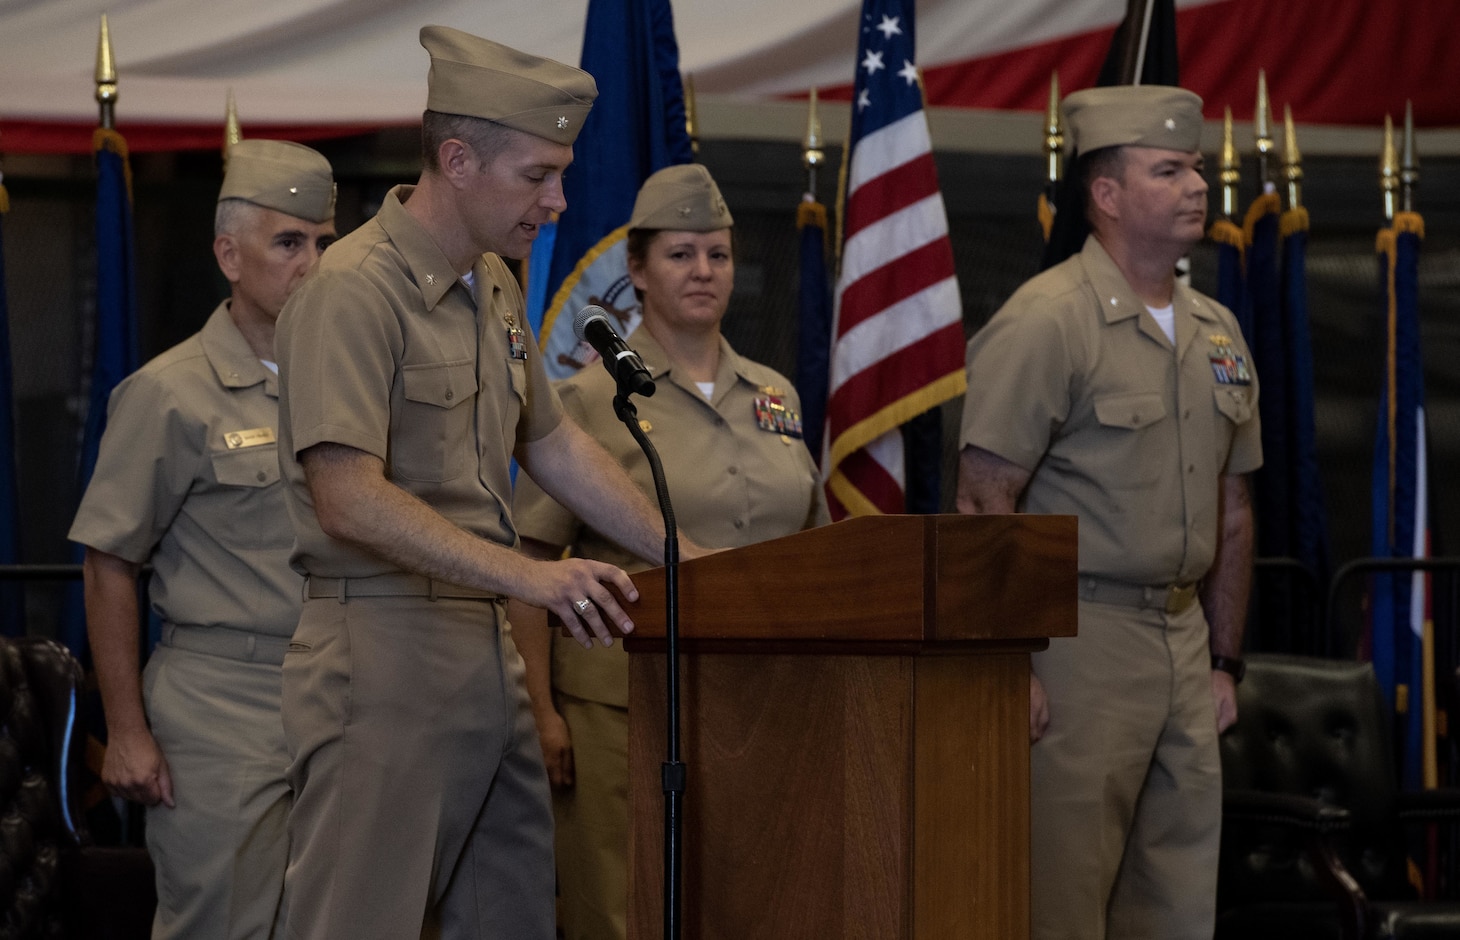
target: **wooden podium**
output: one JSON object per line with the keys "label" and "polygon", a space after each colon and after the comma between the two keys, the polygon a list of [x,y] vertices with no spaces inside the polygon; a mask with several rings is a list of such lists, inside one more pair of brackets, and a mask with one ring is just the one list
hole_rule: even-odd
{"label": "wooden podium", "polygon": [[[680,566],[681,742],[689,777],[683,805],[683,936],[695,940],[767,940],[1021,938],[1029,932],[1029,836],[1028,653],[1045,648],[1048,637],[1074,635],[1076,623],[1076,522],[1073,516],[943,516],[865,517],[689,562]],[[663,796],[659,774],[665,754],[664,569],[634,575],[641,599],[629,608],[637,630],[626,642],[630,656],[630,893],[628,935],[633,940],[663,937]]]}

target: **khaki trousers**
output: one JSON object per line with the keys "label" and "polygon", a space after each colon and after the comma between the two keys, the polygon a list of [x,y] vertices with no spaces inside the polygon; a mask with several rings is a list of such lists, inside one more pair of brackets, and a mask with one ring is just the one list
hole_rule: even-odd
{"label": "khaki trousers", "polygon": [[1211,688],[1207,625],[1198,603],[1181,614],[1080,602],[1078,638],[1052,639],[1048,651],[1033,655],[1033,667],[1049,696],[1050,722],[1046,736],[1032,746],[1032,935],[1035,940],[1209,940],[1213,933],[1221,805],[1221,776]]}
{"label": "khaki trousers", "polygon": [[288,759],[280,716],[280,667],[274,663],[241,661],[164,645],[154,651],[144,672],[144,695],[151,729],[170,767],[176,807],[160,805],[147,809],[146,842],[156,870],[158,901],[152,933],[154,938],[224,938],[262,940],[283,933],[281,899],[288,848],[286,822],[291,797],[285,778]]}
{"label": "khaki trousers", "polygon": [[575,786],[553,794],[560,901],[560,923],[566,940],[622,940],[626,935],[628,847],[628,709],[557,694],[557,705],[569,728],[573,745]]}
{"label": "khaki trousers", "polygon": [[492,940],[552,940],[554,933],[552,823],[547,778],[523,680],[522,662],[505,631],[499,604],[479,600],[375,597],[308,599],[284,665],[284,729],[292,759],[289,773],[296,795],[290,826],[292,846],[285,888],[289,906],[286,936],[297,940],[400,940],[422,936]]}

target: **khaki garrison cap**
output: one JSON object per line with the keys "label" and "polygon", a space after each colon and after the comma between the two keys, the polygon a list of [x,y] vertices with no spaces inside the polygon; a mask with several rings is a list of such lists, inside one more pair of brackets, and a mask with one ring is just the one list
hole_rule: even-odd
{"label": "khaki garrison cap", "polygon": [[428,80],[427,109],[438,112],[486,119],[557,143],[572,145],[597,96],[596,82],[588,73],[549,59],[537,57],[458,30],[440,26],[424,26],[420,31],[420,43],[432,57]]}
{"label": "khaki garrison cap", "polygon": [[293,142],[261,139],[246,139],[233,144],[229,149],[227,168],[218,200],[236,198],[304,220],[319,223],[332,219],[335,213],[335,189],[330,165],[324,156],[310,148]]}
{"label": "khaki garrison cap", "polygon": [[632,229],[646,229],[703,232],[716,231],[732,227],[733,219],[717,186],[707,169],[699,164],[681,164],[667,167],[652,174],[639,190],[628,227]]}
{"label": "khaki garrison cap", "polygon": [[1065,98],[1062,107],[1075,153],[1085,154],[1101,148],[1116,146],[1139,146],[1190,152],[1199,151],[1202,125],[1202,101],[1195,93],[1177,87],[1156,85],[1134,86],[1124,85],[1092,88],[1074,92]]}

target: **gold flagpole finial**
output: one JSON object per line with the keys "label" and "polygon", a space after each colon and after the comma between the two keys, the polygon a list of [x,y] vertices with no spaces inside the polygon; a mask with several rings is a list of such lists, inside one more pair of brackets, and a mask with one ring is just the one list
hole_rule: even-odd
{"label": "gold flagpole finial", "polygon": [[1047,161],[1047,181],[1051,194],[1062,177],[1062,169],[1064,138],[1060,112],[1060,90],[1057,70],[1051,73],[1049,96],[1046,113],[1044,149]]}
{"label": "gold flagpole finial", "polygon": [[1414,192],[1419,182],[1419,162],[1415,145],[1412,109],[1412,102],[1407,100],[1400,163],[1401,204],[1404,212],[1414,212]]}
{"label": "gold flagpole finial", "polygon": [[692,73],[687,73],[684,80],[684,96],[686,119],[686,129],[690,142],[692,152],[697,156],[699,149],[698,127],[694,85]]}
{"label": "gold flagpole finial", "polygon": [[1284,146],[1282,170],[1284,179],[1287,185],[1290,209],[1298,209],[1301,205],[1301,184],[1303,177],[1302,162],[1291,112],[1290,105],[1284,105]]}
{"label": "gold flagpole finial", "polygon": [[1223,139],[1220,167],[1220,181],[1222,188],[1222,206],[1223,216],[1231,221],[1238,215],[1239,188],[1241,176],[1240,161],[1234,141],[1231,107],[1224,108]]}
{"label": "gold flagpole finial", "polygon": [[822,148],[822,131],[817,108],[818,100],[817,88],[813,87],[809,91],[807,129],[803,144],[803,165],[807,172],[807,193],[815,196],[818,168],[825,162],[825,154]]}
{"label": "gold flagpole finial", "polygon": [[226,171],[228,160],[232,146],[243,140],[233,91],[230,87],[227,92],[226,99],[224,136],[222,147],[223,164]]}
{"label": "gold flagpole finial", "polygon": [[106,129],[113,129],[115,125],[115,104],[118,97],[117,75],[110,36],[107,16],[104,12],[101,16],[94,80],[96,85],[95,97],[100,107],[100,126]]}
{"label": "gold flagpole finial", "polygon": [[1392,118],[1386,113],[1380,164],[1380,184],[1383,197],[1385,222],[1392,222],[1395,216],[1398,192],[1400,184],[1398,160],[1395,148]]}
{"label": "gold flagpole finial", "polygon": [[1259,193],[1266,193],[1269,182],[1269,160],[1275,147],[1271,132],[1271,109],[1264,69],[1259,69],[1258,77],[1256,109],[1254,115],[1254,130],[1258,167]]}

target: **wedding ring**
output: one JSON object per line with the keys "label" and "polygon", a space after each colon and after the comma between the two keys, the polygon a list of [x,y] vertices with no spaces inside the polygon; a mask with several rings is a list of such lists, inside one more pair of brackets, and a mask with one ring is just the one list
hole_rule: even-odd
{"label": "wedding ring", "polygon": [[574,603],[574,605],[580,614],[586,613],[592,604],[590,600],[585,598]]}

